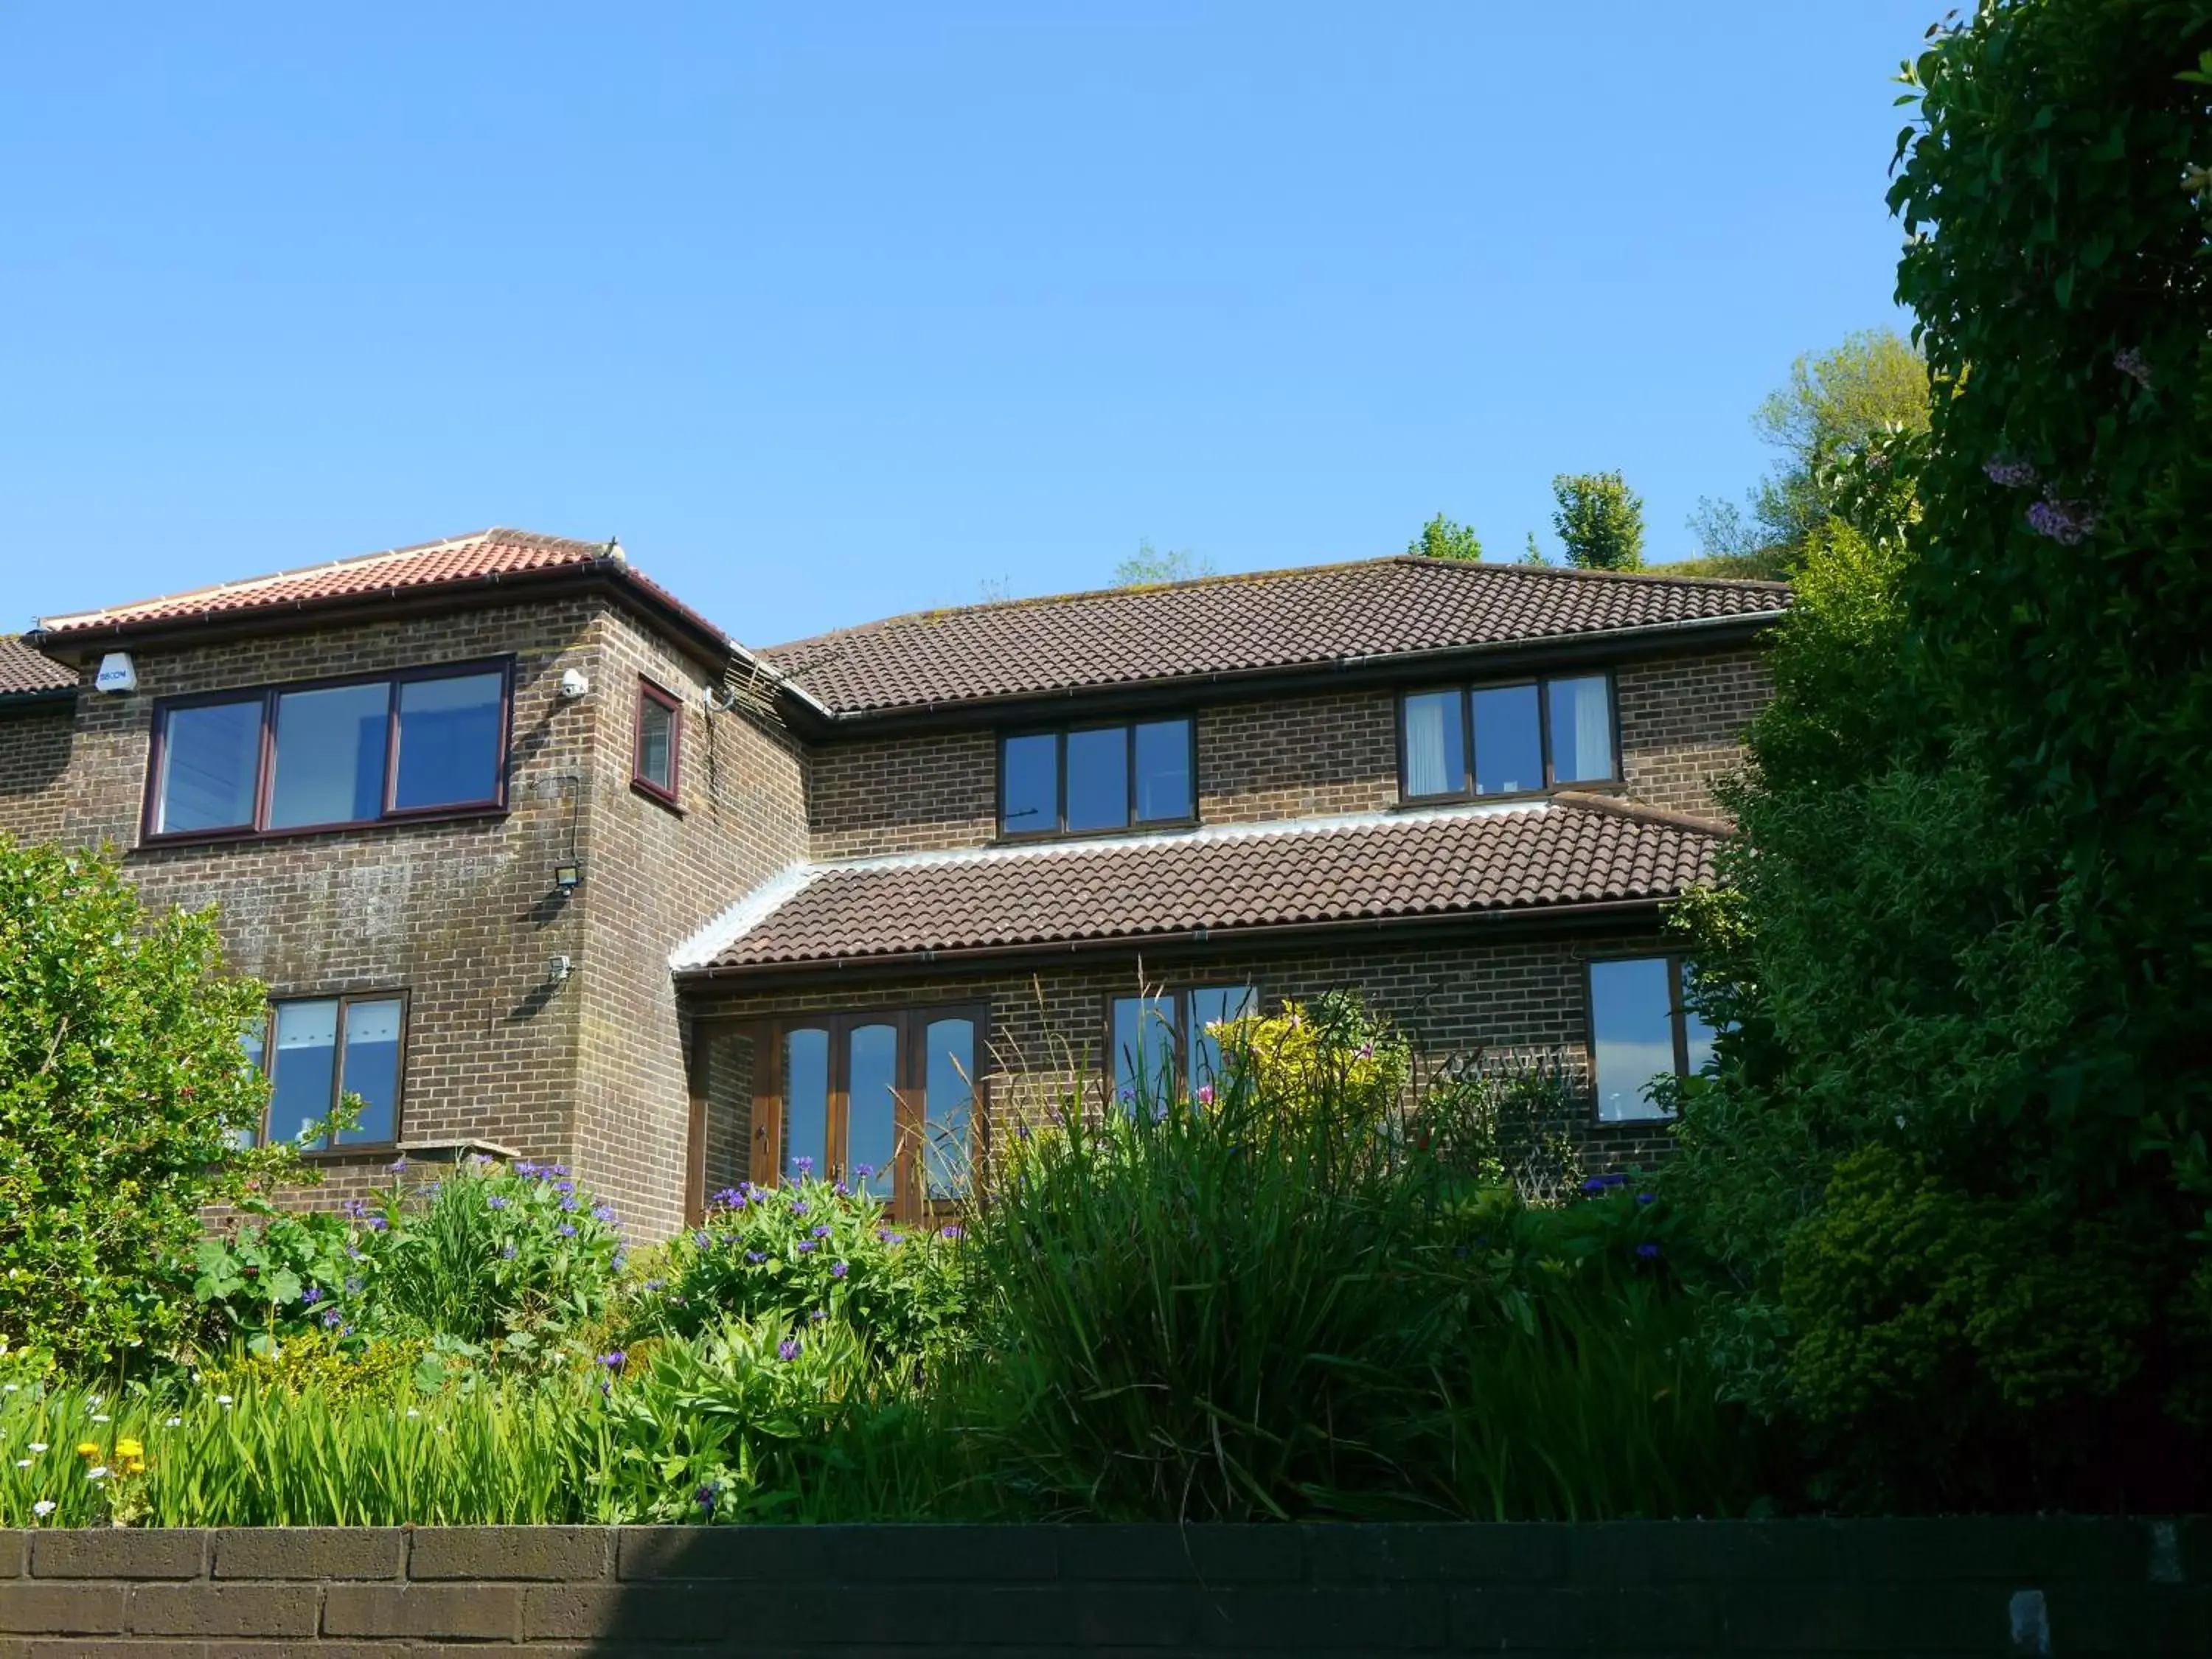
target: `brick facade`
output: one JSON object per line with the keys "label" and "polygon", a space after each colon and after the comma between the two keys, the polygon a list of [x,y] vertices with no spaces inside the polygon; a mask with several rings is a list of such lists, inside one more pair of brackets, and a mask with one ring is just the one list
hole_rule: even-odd
{"label": "brick facade", "polygon": [[1633,799],[1654,805],[1706,816],[1718,811],[1711,793],[1713,781],[1738,764],[1745,728],[1772,697],[1771,676],[1760,653],[1741,650],[1626,665],[1616,672],[1616,689],[1626,793]]}
{"label": "brick facade", "polygon": [[66,792],[63,781],[70,757],[74,722],[74,705],[65,699],[0,707],[0,830],[25,841],[51,841],[60,836]]}
{"label": "brick facade", "polygon": [[985,844],[996,836],[996,737],[988,729],[836,740],[818,744],[811,757],[808,805],[814,860],[827,860]]}

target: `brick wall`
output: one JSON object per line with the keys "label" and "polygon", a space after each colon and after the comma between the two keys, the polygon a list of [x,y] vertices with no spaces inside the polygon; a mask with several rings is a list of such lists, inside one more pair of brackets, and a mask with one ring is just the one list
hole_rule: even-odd
{"label": "brick wall", "polygon": [[1926,1520],[1256,1526],[927,1526],[48,1531],[0,1534],[0,1659],[119,1654],[193,1656],[550,1653],[949,1656],[1000,1652],[1052,1659],[1084,1654],[1372,1655],[1376,1653],[2052,1656],[2054,1659],[2136,1659],[2202,1652],[2212,1618],[2212,1522],[1968,1518]]}
{"label": "brick wall", "polygon": [[1772,696],[1771,678],[1762,656],[1755,651],[1737,651],[1631,665],[1618,672],[1616,688],[1626,792],[1633,798],[1658,806],[1699,814],[1717,812],[1710,786],[1739,762],[1743,730]]}
{"label": "brick wall", "polygon": [[[1411,1037],[1420,1077],[1471,1056],[1498,1063],[1559,1060],[1586,1103],[1580,1132],[1593,1167],[1651,1162],[1668,1143],[1662,1124],[1599,1125],[1588,1103],[1587,961],[1658,948],[1655,932],[1624,930],[1562,939],[1380,945],[1369,942],[1295,954],[1224,951],[1146,962],[1096,960],[1023,972],[847,982],[838,980],[757,991],[705,984],[684,991],[686,1007],[702,1023],[807,1013],[988,1002],[991,1024],[986,1073],[994,1126],[1037,1121],[1073,1091],[1096,1101],[1104,1076],[1109,999],[1151,988],[1251,983],[1268,1011],[1287,1000],[1310,1000],[1332,988],[1358,987]],[[746,1129],[725,1121],[726,1109],[750,1110],[750,1058],[729,1052],[711,1058],[708,1074],[720,1079],[710,1093],[709,1146],[743,1146]]]}
{"label": "brick wall", "polygon": [[[574,1160],[583,1176],[616,1204],[635,1235],[657,1238],[682,1225],[689,1109],[684,1046],[667,957],[672,948],[745,889],[807,855],[802,763],[794,741],[747,708],[710,712],[703,696],[721,679],[621,613],[605,611],[593,623],[596,685],[590,708],[591,783],[585,827],[586,939],[577,971],[583,1018]],[[682,704],[678,811],[631,787],[640,678],[680,696]]]}
{"label": "brick wall", "polygon": [[59,835],[65,795],[61,781],[69,763],[74,721],[74,705],[66,700],[0,708],[0,830],[26,842],[52,841]]}
{"label": "brick wall", "polygon": [[[1198,789],[1201,822],[1233,823],[1379,811],[1398,805],[1397,693],[1385,690],[1322,693],[1206,705],[1197,711]],[[996,734],[986,729],[837,740],[815,748],[808,795],[812,858],[830,859],[982,845],[996,837]],[[1615,672],[1626,793],[1656,805],[1710,814],[1711,780],[1737,763],[1741,730],[1771,696],[1771,681],[1758,654],[1750,649],[1626,665]]]}

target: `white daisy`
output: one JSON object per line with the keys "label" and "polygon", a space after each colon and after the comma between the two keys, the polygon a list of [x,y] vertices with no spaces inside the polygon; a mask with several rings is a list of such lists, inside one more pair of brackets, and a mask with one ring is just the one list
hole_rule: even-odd
{"label": "white daisy", "polygon": [[43,1517],[52,1513],[57,1506],[53,1501],[41,1499],[32,1505],[34,1515]]}
{"label": "white daisy", "polygon": [[110,1473],[107,1468],[104,1465],[93,1468],[88,1471],[87,1478],[90,1480],[98,1481],[106,1478]]}

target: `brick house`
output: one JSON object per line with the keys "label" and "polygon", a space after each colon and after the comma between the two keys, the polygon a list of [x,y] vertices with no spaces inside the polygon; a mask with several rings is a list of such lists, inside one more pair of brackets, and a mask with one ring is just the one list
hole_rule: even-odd
{"label": "brick house", "polygon": [[1658,927],[1662,904],[1707,874],[1722,825],[1709,793],[1769,689],[1754,642],[1787,602],[1780,586],[1396,558],[918,613],[760,651],[741,646],[635,569],[617,546],[498,531],[64,617],[0,646],[0,830],[73,844],[112,843],[151,903],[218,906],[233,965],[267,983],[272,1012],[247,1043],[272,1079],[270,1134],[322,1115],[342,1087],[369,1109],[322,1158],[333,1196],[377,1179],[396,1150],[435,1158],[471,1149],[568,1161],[649,1236],[666,1233],[735,1179],[772,1180],[800,1157],[872,1180],[907,1215],[957,1186],[963,1146],[1065,1095],[1195,1085],[1216,1058],[1205,1026],[1236,1010],[1358,985],[1435,1061],[1474,1054],[1557,1060],[1583,1094],[1583,1135],[1601,1158],[1648,1142],[1655,1129],[1643,1083],[1701,1053]]}

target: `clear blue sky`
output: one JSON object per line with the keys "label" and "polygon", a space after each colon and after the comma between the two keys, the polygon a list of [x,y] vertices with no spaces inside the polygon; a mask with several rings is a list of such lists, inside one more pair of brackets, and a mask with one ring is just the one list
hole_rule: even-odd
{"label": "clear blue sky", "polygon": [[1,6],[0,623],[501,524],[596,538],[618,532],[640,567],[757,644],[914,607],[1100,584],[1143,537],[1237,570],[1395,552],[1436,510],[1473,522],[1500,559],[1534,528],[1548,547],[1551,476],[1617,466],[1645,496],[1654,555],[1690,553],[1684,519],[1701,493],[1736,496],[1768,462],[1746,418],[1798,353],[1898,317],[1891,298],[1898,232],[1881,204],[1899,111],[1890,78],[1939,3],[1291,3],[416,4]]}

